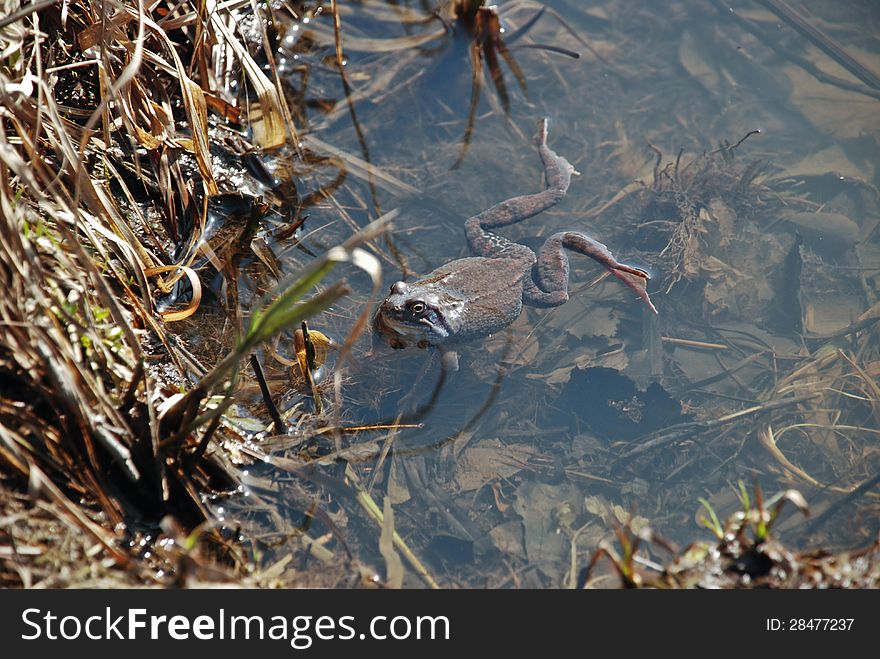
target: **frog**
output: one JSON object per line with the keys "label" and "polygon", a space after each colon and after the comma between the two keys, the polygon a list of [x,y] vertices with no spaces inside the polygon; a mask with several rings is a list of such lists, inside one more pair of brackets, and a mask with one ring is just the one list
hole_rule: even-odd
{"label": "frog", "polygon": [[466,238],[473,256],[452,260],[414,282],[398,281],[391,285],[389,293],[378,306],[373,323],[374,331],[393,348],[438,348],[445,352],[457,344],[489,336],[509,326],[520,316],[524,304],[547,308],[563,305],[569,298],[569,260],[567,250],[593,258],[628,287],[656,314],[657,310],[646,291],[650,273],[641,268],[618,262],[606,246],[581,231],[561,231],[550,236],[536,254],[532,249],[496,233],[497,229],[526,220],[558,204],[566,196],[575,167],[547,145],[549,119],[539,121],[535,142],[544,168],[545,186],[540,192],[512,197],[468,218],[464,224]]}

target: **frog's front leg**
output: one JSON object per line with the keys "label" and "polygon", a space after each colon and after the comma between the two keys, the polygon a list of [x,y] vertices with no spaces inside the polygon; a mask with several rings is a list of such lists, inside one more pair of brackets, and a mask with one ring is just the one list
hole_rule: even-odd
{"label": "frog's front leg", "polygon": [[618,262],[605,245],[580,232],[568,231],[554,234],[543,245],[533,268],[531,280],[527,279],[524,288],[524,302],[534,306],[549,307],[561,305],[569,299],[568,286],[570,265],[566,249],[582,254],[596,260],[631,289],[647,304],[654,313],[658,313],[647,292],[646,285],[650,278],[644,270]]}
{"label": "frog's front leg", "polygon": [[536,140],[545,171],[546,187],[543,191],[534,194],[517,196],[502,202],[468,219],[465,223],[466,235],[472,252],[477,255],[492,258],[521,258],[533,263],[535,257],[530,249],[492,232],[490,230],[514,224],[533,216],[557,204],[566,195],[574,168],[567,160],[550,149],[547,144],[548,121],[545,117],[540,123]]}
{"label": "frog's front leg", "polygon": [[[398,411],[406,416],[417,416],[426,411],[433,406],[441,389],[449,375],[459,370],[459,360],[457,351],[441,347],[429,350],[428,357],[416,377],[409,390],[398,402]],[[437,371],[438,379],[432,389],[431,396],[425,400],[423,383],[429,375],[433,375]]]}

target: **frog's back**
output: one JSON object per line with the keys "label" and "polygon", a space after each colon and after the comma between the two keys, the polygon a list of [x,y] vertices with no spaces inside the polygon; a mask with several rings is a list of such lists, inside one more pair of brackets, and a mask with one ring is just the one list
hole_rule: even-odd
{"label": "frog's back", "polygon": [[520,315],[522,307],[523,279],[530,264],[514,259],[474,257],[468,257],[453,261],[438,268],[412,285],[416,287],[428,287],[441,294],[441,299],[446,298],[451,309],[455,303],[456,310],[454,323],[457,327],[456,340],[463,340],[491,334],[507,326]]}

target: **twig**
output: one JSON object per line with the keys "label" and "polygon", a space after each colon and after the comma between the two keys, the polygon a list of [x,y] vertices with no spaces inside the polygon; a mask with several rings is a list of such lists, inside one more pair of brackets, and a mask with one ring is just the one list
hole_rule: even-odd
{"label": "twig", "polygon": [[261,366],[255,354],[250,355],[250,363],[259,385],[263,399],[269,413],[273,420],[273,428],[276,433],[280,433],[284,432],[284,422],[276,405],[273,400]]}
{"label": "twig", "polygon": [[804,535],[809,535],[815,531],[842,508],[852,503],[857,499],[864,495],[880,483],[880,472],[857,487],[851,492],[842,497],[833,503],[824,511],[810,522],[804,529]]}
{"label": "twig", "polygon": [[620,456],[619,460],[627,460],[657,448],[694,435],[707,430],[718,427],[745,417],[803,402],[823,395],[820,391],[764,403],[715,419],[677,424],[668,427],[659,433],[649,435],[647,441],[641,441],[639,445],[631,449]]}
{"label": "twig", "polygon": [[759,0],[762,4],[797,31],[853,75],[870,87],[876,90],[880,90],[880,77],[860,62],[856,60],[822,32],[808,23],[783,0]]}
{"label": "twig", "polygon": [[676,338],[664,336],[660,338],[665,343],[667,343],[689,347],[712,350],[728,350],[731,348],[726,345],[693,340]]}

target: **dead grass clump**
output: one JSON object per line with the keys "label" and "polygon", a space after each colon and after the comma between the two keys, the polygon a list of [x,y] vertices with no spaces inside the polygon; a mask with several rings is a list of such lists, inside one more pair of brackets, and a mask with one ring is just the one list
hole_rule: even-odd
{"label": "dead grass clump", "polygon": [[739,216],[746,217],[754,214],[761,203],[759,191],[752,187],[756,179],[767,170],[767,162],[753,160],[744,165],[736,160],[736,149],[751,133],[735,144],[724,143],[716,150],[685,159],[680,151],[674,161],[663,163],[663,154],[653,146],[656,157],[652,185],[641,192],[641,216],[649,220],[635,230],[661,235],[666,242],[656,257],[662,261],[667,274],[664,283],[664,290],[668,293],[683,278],[692,279],[699,271],[702,237],[710,231],[711,219],[706,216],[706,210],[713,201],[721,201]]}
{"label": "dead grass clump", "polygon": [[[186,267],[194,252],[173,260],[173,245],[204,228],[209,198],[222,190],[209,147],[209,126],[239,119],[238,95],[227,83],[240,78],[251,100],[253,143],[264,148],[282,145],[291,133],[281,96],[235,32],[236,5],[155,3],[149,7],[134,1],[20,4],[3,0],[0,26],[0,280],[5,292],[0,299],[0,478],[19,488],[26,484],[38,505],[88,539],[91,553],[100,553],[136,581],[166,579],[183,565],[181,554],[166,553],[168,564],[151,572],[137,566],[138,541],[172,517],[185,535],[210,519],[200,492],[237,486],[234,474],[215,456],[195,449],[205,440],[191,417],[160,425],[162,407],[195,375],[166,337],[165,318],[156,311],[155,296],[168,291],[177,279],[193,274]],[[209,559],[234,575],[239,560],[219,532],[205,528]],[[166,348],[162,360],[172,368],[152,368],[141,346],[147,335]],[[146,192],[159,212],[147,222],[138,203]],[[186,552],[190,562],[200,553]]]}

